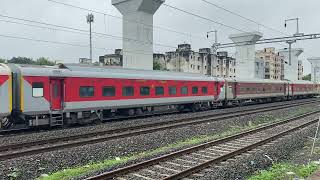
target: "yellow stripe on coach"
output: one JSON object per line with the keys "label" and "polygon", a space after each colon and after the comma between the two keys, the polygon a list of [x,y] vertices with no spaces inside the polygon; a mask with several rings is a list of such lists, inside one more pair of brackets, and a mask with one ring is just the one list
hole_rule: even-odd
{"label": "yellow stripe on coach", "polygon": [[21,73],[20,78],[20,103],[21,111],[24,112],[24,79]]}

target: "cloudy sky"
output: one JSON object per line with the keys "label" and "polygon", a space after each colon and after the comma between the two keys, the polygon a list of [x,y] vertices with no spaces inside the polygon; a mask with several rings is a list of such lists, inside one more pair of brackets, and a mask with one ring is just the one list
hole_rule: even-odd
{"label": "cloudy sky", "polygon": [[[166,4],[174,6],[235,28],[234,29],[219,25],[178,11],[165,6],[160,7],[154,17],[154,42],[163,46],[154,45],[154,51],[161,53],[172,50],[180,43],[190,43],[194,50],[205,47],[209,47],[212,42],[213,38],[206,39],[206,31],[217,29],[219,34],[219,42],[224,43],[230,42],[228,35],[236,33],[254,31],[259,31],[263,33],[265,38],[278,37],[295,33],[295,24],[291,22],[286,30],[284,26],[284,19],[300,17],[300,31],[304,33],[320,33],[319,13],[320,0],[314,0],[265,0],[207,0],[271,28],[275,30],[263,27],[208,4],[200,0],[166,0]],[[89,57],[88,25],[85,18],[89,11],[55,3],[49,0],[0,0],[0,58],[10,58],[14,56],[23,56],[35,58],[43,56],[51,59],[69,63],[78,62],[79,57]],[[111,4],[111,0],[53,0],[84,8],[94,10],[95,20],[92,31],[102,34],[93,36],[94,50],[93,48],[94,59],[103,54],[112,53],[114,48],[121,48],[122,44],[121,38],[116,38],[122,36],[122,25],[121,14]],[[297,43],[293,47],[302,48],[306,51],[300,57],[304,62],[305,74],[310,73],[310,66],[306,58],[320,55],[320,40],[310,40]],[[273,46],[277,48],[284,48],[287,44],[276,44],[258,45],[257,49]],[[230,47],[229,52],[234,53],[235,49]],[[53,24],[57,26],[48,26]],[[43,22],[41,24],[35,22]]]}

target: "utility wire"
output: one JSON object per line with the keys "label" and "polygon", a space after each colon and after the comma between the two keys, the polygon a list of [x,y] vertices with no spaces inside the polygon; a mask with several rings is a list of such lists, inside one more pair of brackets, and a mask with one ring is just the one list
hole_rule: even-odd
{"label": "utility wire", "polygon": [[236,27],[231,26],[223,23],[221,22],[216,21],[209,18],[205,17],[199,15],[188,11],[183,9],[181,9],[177,7],[164,3],[163,5],[169,8],[182,12],[186,14],[191,15],[204,20],[220,25],[231,29],[236,30],[240,32],[248,33],[250,33],[243,30]]}
{"label": "utility wire", "polygon": [[[223,23],[216,21],[206,17],[201,16],[196,14],[180,8],[170,5],[164,3],[163,5],[178,11],[194,16],[199,18],[213,23],[218,24],[225,27],[236,30],[240,32],[251,34],[253,33],[249,32],[248,32],[233,26],[227,25]],[[286,46],[284,44],[276,43],[282,46]]]}
{"label": "utility wire", "polygon": [[[48,26],[61,28],[65,29],[69,29],[74,31],[78,31],[82,32],[89,33],[89,31],[77,28],[64,26],[60,25],[47,23],[33,20],[22,18],[14,17],[0,14],[0,18],[1,17],[18,20],[21,21],[29,22],[34,23],[40,24]],[[109,34],[96,32],[91,32],[94,34],[108,37],[113,38],[124,39],[122,40],[128,41],[132,41],[136,43],[147,44],[152,44],[152,43],[144,41],[141,41],[136,39],[126,38],[119,36],[117,36]],[[176,48],[176,47],[168,45],[156,43],[153,44],[156,46],[167,47],[172,48]]]}
{"label": "utility wire", "polygon": [[[50,2],[62,5],[69,7],[86,11],[92,12],[94,13],[103,15],[129,22],[133,22],[139,24],[149,27],[152,27],[158,29],[164,30],[170,32],[176,33],[181,35],[188,36],[189,38],[190,34],[185,32],[180,31],[165,27],[161,26],[152,25],[154,26],[152,26],[148,24],[144,23],[141,21],[128,20],[123,18],[119,16],[118,16],[103,12],[91,9],[85,8],[71,4],[66,3],[54,0],[47,0]],[[198,35],[191,35],[198,38],[207,39],[202,36]]]}
{"label": "utility wire", "polygon": [[[241,32],[246,33],[250,33],[239,28],[216,21],[206,17],[204,17],[188,11],[186,10],[181,9],[177,7],[164,3],[163,5],[169,8],[194,16],[219,25]],[[113,15],[98,11],[86,8],[80,7],[75,5],[69,4],[62,2],[54,0],[47,0],[50,2],[63,5],[66,6],[83,10],[92,12],[103,15],[108,16],[115,18],[122,19],[125,21],[133,22],[148,26],[151,26],[147,24],[141,22],[128,20],[124,19],[121,17]],[[187,33],[174,30],[158,26],[152,26],[159,29],[163,29],[169,31],[181,34],[183,34],[189,37],[194,35],[189,34]],[[252,20],[249,21],[257,23],[261,25],[263,25],[259,23]],[[211,3],[207,1],[206,1],[204,2]],[[220,8],[223,8],[219,6],[217,6]],[[244,17],[240,15],[240,16],[244,18],[246,17]],[[246,18],[247,19],[249,20],[250,19]]]}
{"label": "utility wire", "polygon": [[[46,40],[38,39],[23,37],[8,35],[0,34],[0,37],[10,38],[12,39],[16,39],[25,40],[38,42],[49,43],[54,44],[67,45],[71,46],[80,47],[86,48],[90,46],[89,45],[85,45],[75,44],[63,42],[55,41]],[[103,48],[95,47],[95,49],[99,49],[106,50],[106,48]]]}
{"label": "utility wire", "polygon": [[199,0],[205,3],[209,4],[215,7],[223,10],[234,15],[251,22],[263,27],[265,27],[267,29],[271,30],[275,32],[277,32],[283,35],[290,36],[290,35],[276,29],[265,25],[258,22],[252,19],[246,17],[242,15],[231,10],[229,10],[221,6],[211,2],[207,0]]}
{"label": "utility wire", "polygon": [[[30,41],[46,43],[62,45],[74,46],[75,47],[88,48],[89,46],[90,45],[85,45],[69,43],[65,42],[55,41],[39,39],[25,37],[19,36],[8,35],[0,34],[0,37],[8,38],[13,39],[25,40]],[[127,52],[132,52],[140,54],[150,55],[150,53],[141,53],[147,51],[124,51]],[[110,49],[101,47],[93,47],[93,49],[106,50],[110,50],[112,51],[114,49]]]}

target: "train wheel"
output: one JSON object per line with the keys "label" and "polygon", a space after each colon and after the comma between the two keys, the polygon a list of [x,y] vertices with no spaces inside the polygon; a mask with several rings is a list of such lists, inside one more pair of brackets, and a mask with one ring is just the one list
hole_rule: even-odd
{"label": "train wheel", "polygon": [[133,109],[129,109],[128,108],[127,113],[129,116],[134,116],[135,114],[135,110]]}
{"label": "train wheel", "polygon": [[10,128],[13,124],[10,118],[11,117],[4,117],[1,119],[0,126],[0,127],[6,129]]}
{"label": "train wheel", "polygon": [[137,108],[135,111],[136,116],[137,115],[140,115],[144,114],[142,109],[141,108]]}

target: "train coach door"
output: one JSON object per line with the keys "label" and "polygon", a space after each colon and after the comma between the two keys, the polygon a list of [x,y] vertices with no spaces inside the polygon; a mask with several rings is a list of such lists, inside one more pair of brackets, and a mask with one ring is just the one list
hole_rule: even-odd
{"label": "train coach door", "polygon": [[51,109],[54,110],[62,110],[63,106],[62,107],[63,95],[63,80],[61,79],[51,79],[50,82],[50,87],[51,105]]}

